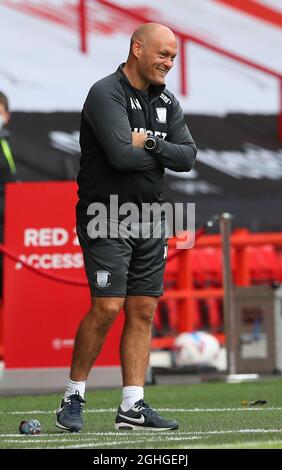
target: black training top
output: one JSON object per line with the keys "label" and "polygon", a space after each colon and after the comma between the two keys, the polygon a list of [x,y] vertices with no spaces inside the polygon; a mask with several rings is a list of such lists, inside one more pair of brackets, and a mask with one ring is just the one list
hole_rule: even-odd
{"label": "black training top", "polygon": [[[92,202],[100,202],[109,207],[110,195],[118,195],[118,205],[128,202],[134,202],[140,209],[142,203],[162,202],[163,198],[162,193],[163,177],[165,168],[180,172],[191,170],[195,161],[197,149],[185,122],[183,114],[179,103],[172,93],[163,86],[154,86],[150,85],[147,91],[138,90],[132,86],[123,72],[121,65],[116,72],[95,83],[90,90],[85,102],[81,115],[80,141],[81,151],[80,169],[77,180],[79,188],[78,192],[79,200],[77,207],[77,223],[88,222],[87,209]],[[156,136],[157,145],[155,149],[150,151],[132,146],[132,131],[143,132]]]}

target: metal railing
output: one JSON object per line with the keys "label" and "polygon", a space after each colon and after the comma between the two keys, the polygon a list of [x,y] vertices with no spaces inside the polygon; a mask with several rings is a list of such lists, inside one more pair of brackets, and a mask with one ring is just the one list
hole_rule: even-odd
{"label": "metal railing", "polygon": [[[279,96],[278,129],[278,137],[281,142],[282,140],[282,74],[278,72],[239,55],[231,52],[223,48],[213,45],[206,41],[178,30],[173,26],[167,25],[172,29],[179,41],[180,71],[180,90],[183,95],[188,95],[188,70],[186,58],[187,47],[187,43],[193,43],[198,45],[215,53],[252,68],[276,79],[279,81]],[[95,1],[112,10],[130,18],[144,23],[152,21],[153,19],[129,10],[128,8],[117,5],[107,0],[97,0]],[[87,52],[87,13],[86,0],[80,0],[79,12],[80,22],[81,51],[85,53]]]}

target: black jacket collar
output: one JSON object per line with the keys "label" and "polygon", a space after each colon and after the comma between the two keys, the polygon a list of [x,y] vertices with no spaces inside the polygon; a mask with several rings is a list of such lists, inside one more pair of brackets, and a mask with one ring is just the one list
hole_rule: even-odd
{"label": "black jacket collar", "polygon": [[[156,98],[161,95],[161,94],[164,90],[166,87],[166,85],[162,85],[158,86],[154,85],[149,85],[149,89],[150,95],[152,99]],[[132,86],[132,85],[125,74],[123,70],[123,65],[124,67],[125,63],[121,63],[116,72],[118,76],[122,77],[122,78],[133,91],[140,91]]]}

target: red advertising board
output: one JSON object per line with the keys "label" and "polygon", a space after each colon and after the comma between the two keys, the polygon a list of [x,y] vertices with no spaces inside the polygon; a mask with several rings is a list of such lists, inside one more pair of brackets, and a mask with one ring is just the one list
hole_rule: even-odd
{"label": "red advertising board", "polygon": [[[75,333],[80,322],[90,306],[90,294],[88,286],[80,286],[49,279],[25,267],[20,263],[5,257],[4,270],[4,358],[5,368],[69,367],[70,363]],[[75,232],[75,206],[77,198],[75,182],[47,182],[45,183],[19,183],[7,185],[6,197],[5,246],[12,252],[41,272],[73,280],[86,281],[83,265],[82,253]],[[119,364],[119,342],[124,316],[120,314],[109,333],[102,351],[95,366],[111,366]]]}

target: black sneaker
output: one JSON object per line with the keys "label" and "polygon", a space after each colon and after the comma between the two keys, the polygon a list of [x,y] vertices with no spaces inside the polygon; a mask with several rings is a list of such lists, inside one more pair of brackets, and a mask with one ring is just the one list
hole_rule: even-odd
{"label": "black sneaker", "polygon": [[56,426],[60,429],[65,431],[74,432],[80,432],[83,426],[83,422],[82,413],[83,405],[85,402],[80,395],[77,393],[69,396],[67,401],[62,400],[61,407],[57,410],[56,415],[57,420],[56,421]]}
{"label": "black sneaker", "polygon": [[115,429],[120,430],[136,430],[161,431],[176,430],[179,426],[177,421],[173,420],[168,420],[162,417],[154,410],[147,404],[142,400],[138,400],[130,410],[126,411],[122,410],[121,405],[118,410],[115,422]]}

